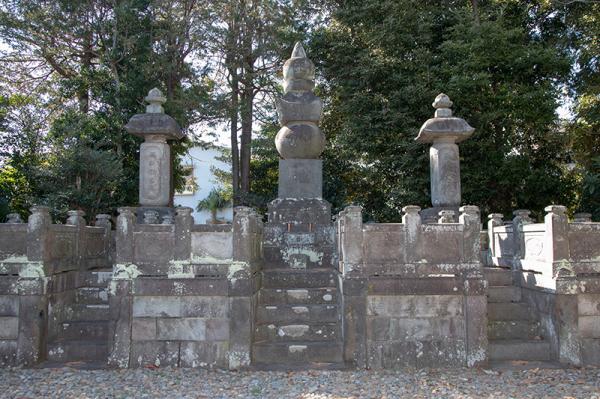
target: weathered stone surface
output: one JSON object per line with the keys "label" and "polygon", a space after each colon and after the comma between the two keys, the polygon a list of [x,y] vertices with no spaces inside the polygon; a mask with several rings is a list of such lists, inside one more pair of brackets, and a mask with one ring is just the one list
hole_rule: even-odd
{"label": "weathered stone surface", "polygon": [[279,171],[278,198],[322,198],[322,160],[314,159],[281,159],[279,162]]}
{"label": "weathered stone surface", "polygon": [[19,321],[18,317],[0,317],[0,340],[10,340],[17,339],[18,335],[18,325]]}
{"label": "weathered stone surface", "polygon": [[210,260],[208,258],[223,259],[232,259],[233,255],[233,247],[232,232],[193,232],[191,236],[191,251],[194,256],[201,258],[206,258],[206,262]]}
{"label": "weathered stone surface", "polygon": [[133,298],[133,317],[181,317],[181,298],[177,297],[159,296],[138,296]]}
{"label": "weathered stone surface", "polygon": [[157,321],[157,339],[170,341],[177,340],[200,341],[204,341],[206,338],[206,320],[201,318],[159,318]]}
{"label": "weathered stone surface", "polygon": [[372,316],[403,317],[432,317],[447,316],[445,317],[459,316],[463,314],[463,297],[458,295],[454,296],[450,295],[405,295],[401,296],[367,296],[367,315]]}
{"label": "weathered stone surface", "polygon": [[225,342],[182,342],[180,349],[180,367],[186,367],[197,368],[195,367],[210,368],[216,367],[219,368],[226,368],[228,365],[228,344]]}
{"label": "weathered stone surface", "polygon": [[157,326],[156,319],[152,318],[134,318],[132,321],[132,330],[131,337],[133,341],[146,340],[155,340],[157,337]]}
{"label": "weathered stone surface", "polygon": [[0,366],[10,366],[17,365],[17,340],[0,340]]}
{"label": "weathered stone surface", "polygon": [[[18,297],[13,295],[0,295],[0,316],[18,316],[19,314]],[[7,292],[0,287],[0,292]]]}
{"label": "weathered stone surface", "polygon": [[227,318],[229,315],[229,298],[220,296],[218,297],[198,297],[190,296],[181,299],[181,316],[186,317],[222,318]]}
{"label": "weathered stone surface", "polygon": [[152,365],[160,367],[173,366],[179,366],[179,342],[163,341],[139,341],[131,343],[131,367],[142,367],[148,365]]}

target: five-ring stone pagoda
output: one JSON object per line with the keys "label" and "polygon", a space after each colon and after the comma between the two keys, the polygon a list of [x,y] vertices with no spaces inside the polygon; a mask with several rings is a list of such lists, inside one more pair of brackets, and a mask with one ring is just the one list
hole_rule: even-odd
{"label": "five-ring stone pagoda", "polygon": [[276,137],[276,146],[281,158],[279,164],[279,185],[278,198],[270,203],[268,209],[268,221],[265,226],[263,246],[264,260],[262,286],[257,310],[255,343],[253,347],[253,360],[256,365],[272,368],[280,364],[294,364],[311,363],[342,364],[343,360],[341,325],[337,292],[338,278],[334,267],[335,233],[331,217],[331,205],[322,198],[322,162],[319,158],[325,146],[325,138],[318,126],[322,111],[322,101],[313,93],[315,72],[314,64],[308,59],[301,43],[296,43],[291,57],[283,64],[284,94],[277,107],[281,128]]}

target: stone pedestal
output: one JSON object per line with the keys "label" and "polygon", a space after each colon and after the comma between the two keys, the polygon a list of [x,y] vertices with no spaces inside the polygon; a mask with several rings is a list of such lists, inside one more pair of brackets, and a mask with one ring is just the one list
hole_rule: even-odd
{"label": "stone pedestal", "polygon": [[322,198],[322,160],[316,159],[281,159],[279,162],[279,181],[278,198]]}

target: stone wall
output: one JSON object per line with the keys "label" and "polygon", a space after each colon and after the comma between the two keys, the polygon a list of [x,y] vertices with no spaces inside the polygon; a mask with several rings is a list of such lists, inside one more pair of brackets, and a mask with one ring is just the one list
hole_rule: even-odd
{"label": "stone wall", "polygon": [[57,336],[57,331],[67,309],[66,304],[71,303],[79,272],[104,267],[110,267],[110,228],[86,226],[82,211],[69,211],[69,218],[64,225],[52,224],[48,207],[33,207],[28,223],[14,223],[0,224],[0,365],[33,365],[46,358],[47,343]]}
{"label": "stone wall", "polygon": [[337,217],[339,265],[343,278],[345,346],[345,360],[361,367],[377,368],[449,366],[474,366],[485,362],[487,358],[486,311],[486,283],[483,278],[480,245],[481,232],[478,209],[470,206],[462,208],[458,224],[443,220],[437,224],[422,225],[419,207],[404,207],[403,223],[385,224],[363,224],[360,207],[348,207]]}
{"label": "stone wall", "polygon": [[510,267],[523,290],[523,297],[540,319],[544,336],[551,344],[553,358],[563,363],[578,365],[600,365],[600,223],[592,223],[590,218],[578,218],[570,223],[567,217],[565,208],[561,206],[549,206],[543,223],[531,223],[527,216],[529,211],[515,211],[515,218],[509,224],[503,225],[501,219],[488,223],[488,234],[494,238],[494,245],[490,245],[491,258],[494,264]]}
{"label": "stone wall", "polygon": [[256,281],[261,259],[262,223],[256,214],[248,208],[237,208],[232,226],[193,225],[190,208],[176,208],[174,225],[137,224],[132,208],[122,209],[117,222],[117,244],[116,263],[109,291],[111,322],[109,334],[109,364],[116,367],[138,367],[150,364],[189,367],[214,367],[236,369],[249,366],[257,285]]}

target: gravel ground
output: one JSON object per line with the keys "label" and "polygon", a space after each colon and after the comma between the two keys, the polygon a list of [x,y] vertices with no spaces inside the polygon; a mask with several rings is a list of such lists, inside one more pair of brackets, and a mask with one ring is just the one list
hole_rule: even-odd
{"label": "gravel ground", "polygon": [[0,370],[0,397],[5,398],[239,398],[295,398],[318,399],[349,398],[591,398],[600,399],[600,368],[507,370],[463,369],[400,371],[312,371],[290,372],[234,372],[168,368],[127,370],[76,370],[69,368],[48,369],[16,369]]}

